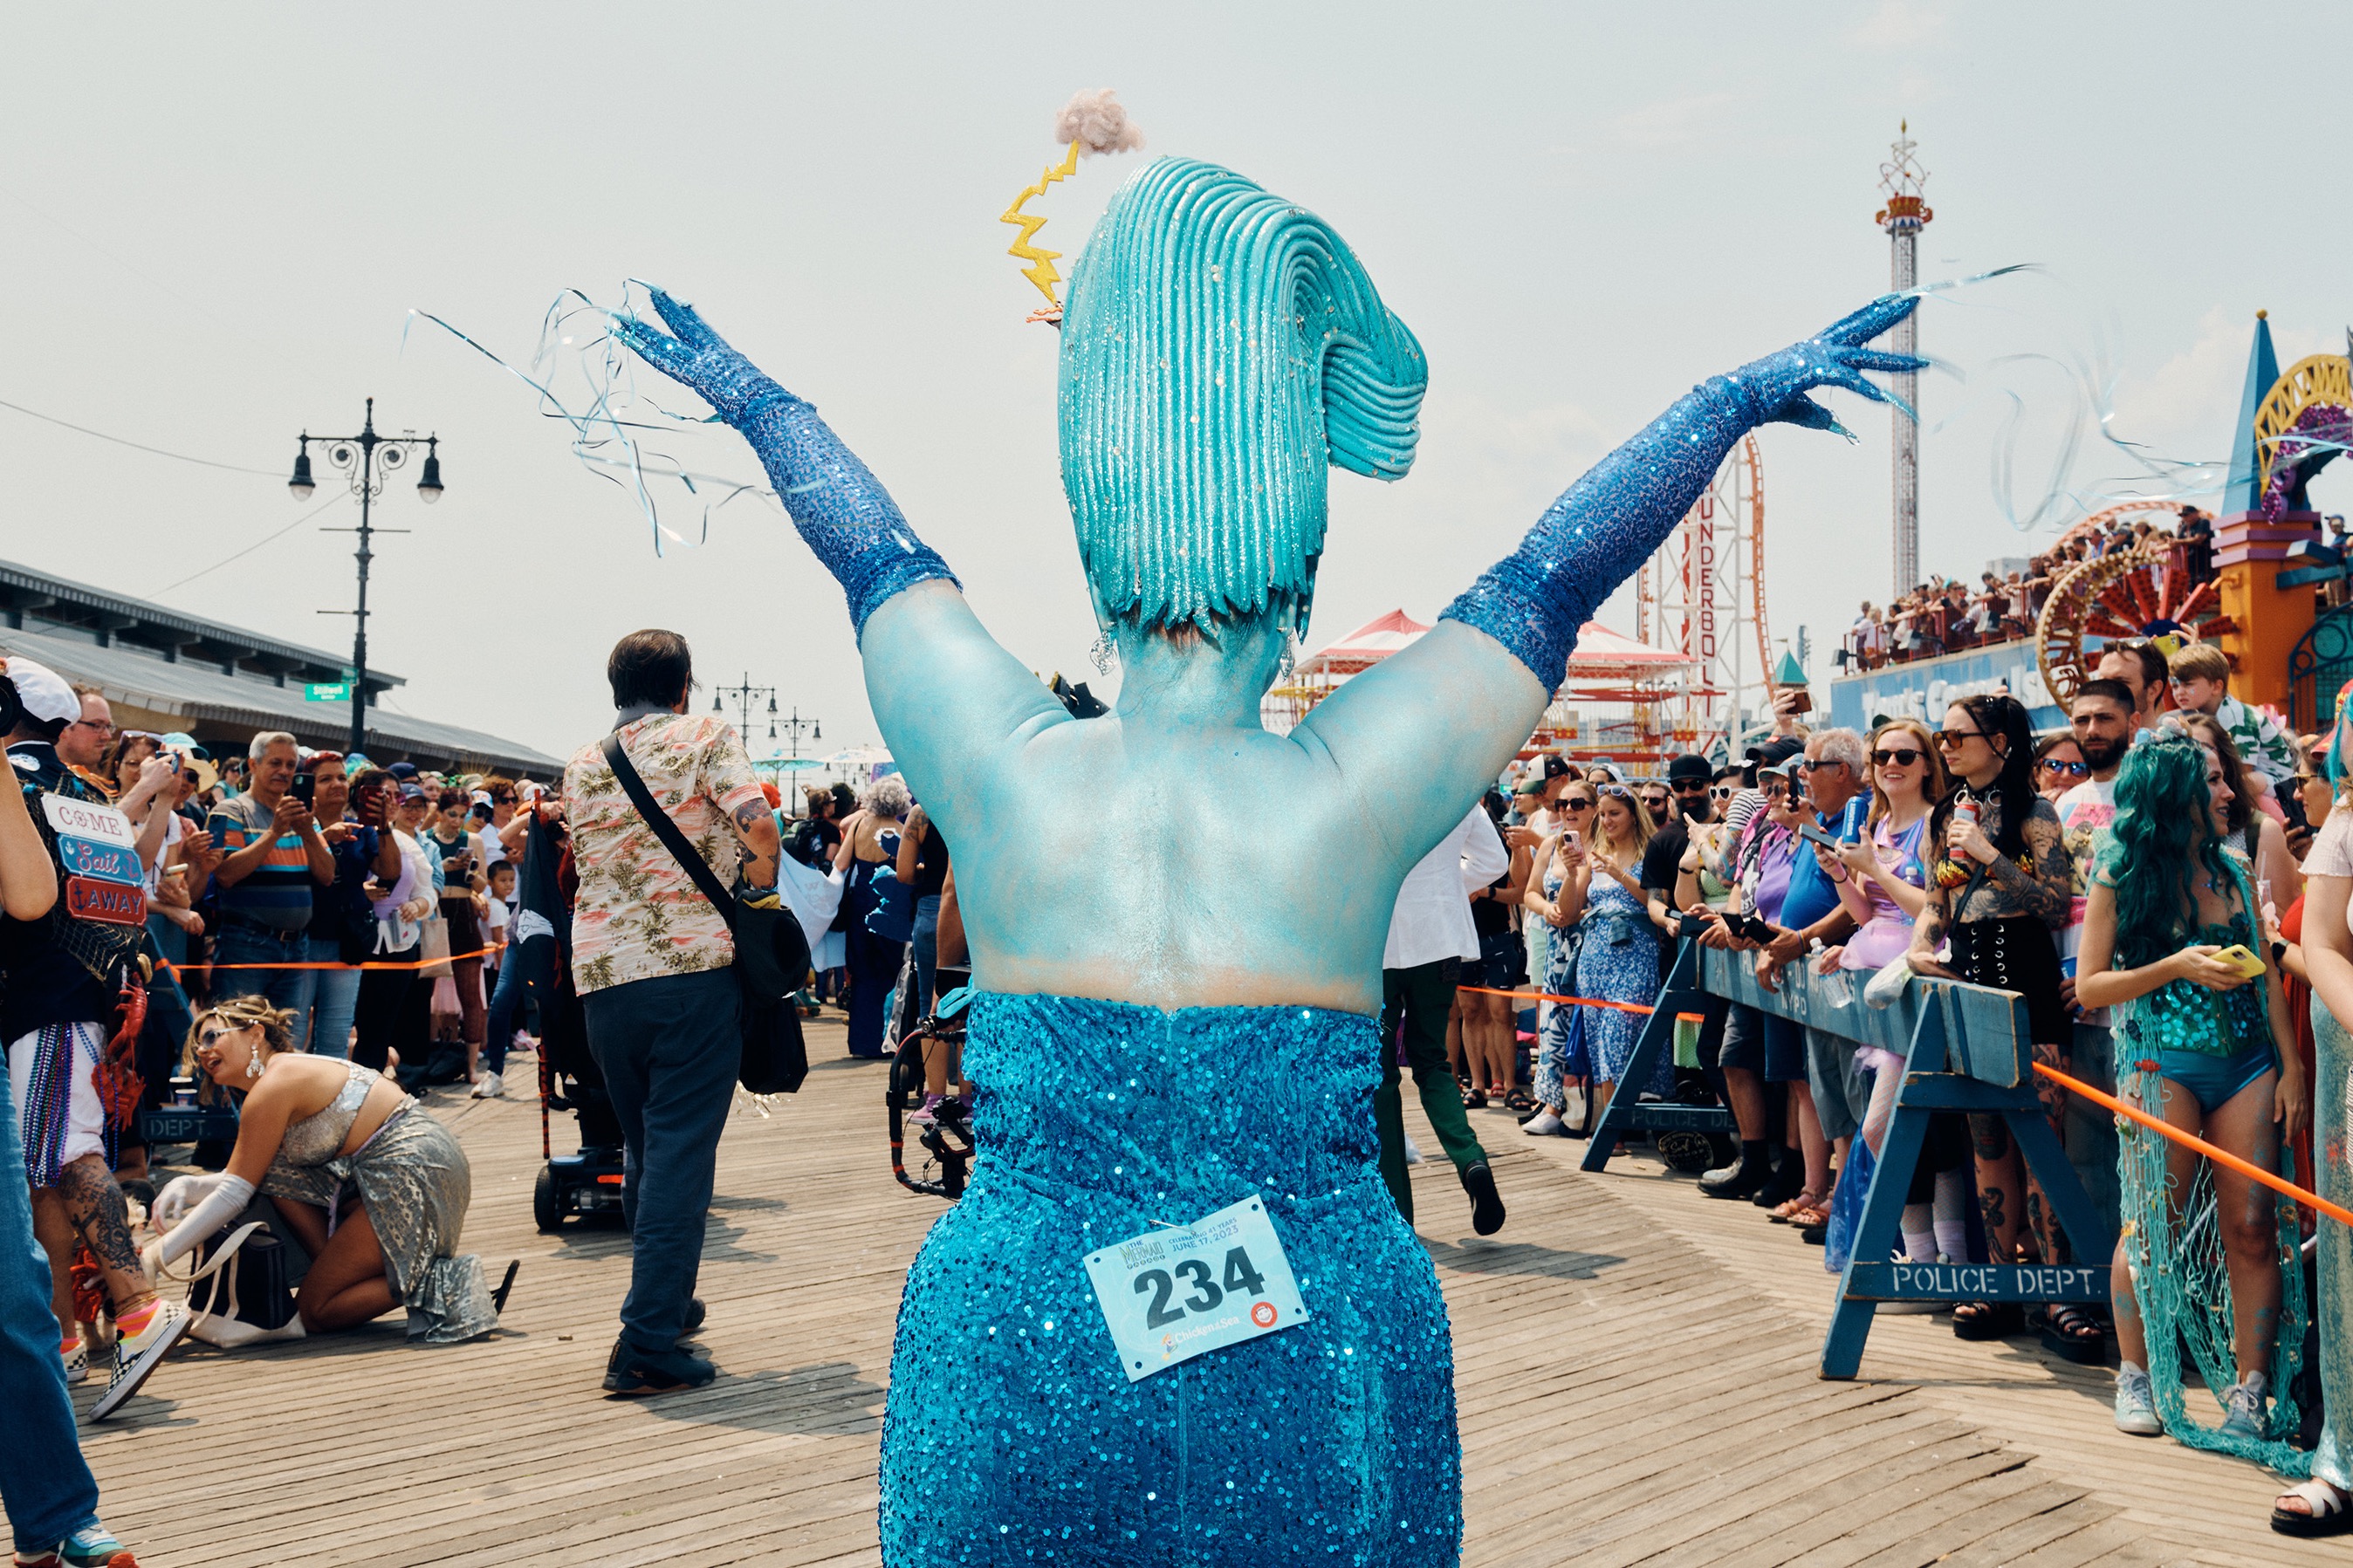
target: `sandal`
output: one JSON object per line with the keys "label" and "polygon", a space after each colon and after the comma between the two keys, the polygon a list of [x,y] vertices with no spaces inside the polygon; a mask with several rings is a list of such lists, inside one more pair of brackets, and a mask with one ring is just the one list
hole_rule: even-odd
{"label": "sandal", "polygon": [[2337,1534],[2353,1529],[2353,1509],[2348,1509],[2348,1495],[2327,1481],[2314,1479],[2299,1483],[2279,1494],[2282,1500],[2292,1498],[2304,1501],[2307,1512],[2293,1512],[2274,1506],[2270,1516],[2271,1528],[2277,1532],[2294,1536],[2313,1537]]}
{"label": "sandal", "polygon": [[1474,1089],[1464,1089],[1461,1095],[1462,1105],[1465,1110],[1477,1109],[1484,1109],[1488,1102],[1485,1093]]}
{"label": "sandal", "polygon": [[1831,1216],[1831,1209],[1826,1202],[1818,1201],[1811,1206],[1800,1210],[1790,1216],[1789,1223],[1801,1228],[1826,1226]]}
{"label": "sandal", "polygon": [[1957,1304],[1953,1310],[1953,1331],[1957,1338],[1966,1341],[1983,1342],[2005,1338],[2022,1332],[2024,1328],[2024,1314],[2018,1303],[1972,1301]]}
{"label": "sandal", "polygon": [[2091,1365],[2105,1363],[2105,1337],[2097,1321],[2077,1305],[2053,1302],[2046,1307],[2038,1326],[2039,1337],[2045,1349],[2074,1363]]}
{"label": "sandal", "polygon": [[1505,1108],[1516,1112],[1531,1110],[1535,1108],[1536,1103],[1525,1089],[1514,1088],[1504,1097]]}
{"label": "sandal", "polygon": [[1797,1214],[1818,1206],[1822,1200],[1820,1195],[1801,1190],[1798,1194],[1769,1210],[1768,1216],[1774,1223],[1791,1223]]}

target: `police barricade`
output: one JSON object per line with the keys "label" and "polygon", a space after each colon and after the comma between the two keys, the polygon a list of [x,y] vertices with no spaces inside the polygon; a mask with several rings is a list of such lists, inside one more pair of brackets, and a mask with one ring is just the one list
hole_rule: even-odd
{"label": "police barricade", "polygon": [[[1752,954],[1704,949],[1686,939],[1625,1080],[1650,1068],[1641,1048],[1672,1019],[1668,1005],[1696,1011],[1704,994],[1784,1017],[1804,1026],[1904,1056],[1906,1072],[1873,1175],[1822,1351],[1820,1375],[1838,1380],[1855,1376],[1879,1300],[2107,1303],[2115,1237],[2101,1220],[2044,1115],[2036,1091],[2026,1005],[2015,994],[1955,982],[1917,977],[1883,1010],[1863,1002],[1861,975],[1816,976],[1799,963],[1783,969],[1778,990],[1757,980]],[[1894,1260],[1902,1211],[1933,1115],[1941,1111],[2000,1115],[2081,1263],[2071,1266],[1918,1264]],[[1614,1101],[1584,1163],[1587,1170],[1601,1169],[1615,1141],[1602,1142],[1618,1108]]]}
{"label": "police barricade", "polygon": [[[1630,1132],[1679,1131],[1736,1135],[1736,1124],[1726,1108],[1641,1100],[1635,1092],[1615,1095],[1591,1134],[1581,1168],[1588,1172],[1602,1171],[1621,1140]],[[1675,962],[1630,1056],[1620,1080],[1622,1086],[1651,1082],[1663,1055],[1672,1052],[1677,1018],[1686,1015],[1704,1016],[1713,1002],[1700,992],[1697,942],[1686,939],[1681,942]]]}

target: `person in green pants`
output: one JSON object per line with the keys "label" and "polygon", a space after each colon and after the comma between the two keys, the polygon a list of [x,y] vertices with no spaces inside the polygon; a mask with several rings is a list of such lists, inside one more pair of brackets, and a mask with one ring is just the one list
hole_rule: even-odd
{"label": "person in green pants", "polygon": [[1384,954],[1384,1006],[1380,1033],[1383,1075],[1376,1098],[1381,1173],[1408,1224],[1415,1215],[1407,1169],[1398,1060],[1400,1043],[1428,1118],[1472,1201],[1473,1228],[1479,1236],[1493,1235],[1504,1224],[1505,1209],[1482,1149],[1471,1129],[1445,1051],[1446,1028],[1461,962],[1480,956],[1480,942],[1468,901],[1471,890],[1485,887],[1509,869],[1509,854],[1485,807],[1481,804],[1408,874],[1397,897]]}

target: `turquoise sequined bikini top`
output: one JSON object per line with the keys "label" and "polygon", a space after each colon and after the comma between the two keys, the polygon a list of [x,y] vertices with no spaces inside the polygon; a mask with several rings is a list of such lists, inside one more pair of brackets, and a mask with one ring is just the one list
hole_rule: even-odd
{"label": "turquoise sequined bikini top", "polygon": [[[2228,992],[2215,992],[2189,980],[2176,980],[2120,1008],[2126,1037],[2140,1051],[2178,1050],[2223,1057],[2233,1056],[2252,1044],[2270,1042],[2267,979],[2260,978]],[[2258,952],[2261,945],[2252,931],[2251,900],[2244,875],[2235,862],[2229,862],[2241,896],[2241,912],[2229,921],[2200,927],[2193,941],[2198,944],[2241,945]]]}

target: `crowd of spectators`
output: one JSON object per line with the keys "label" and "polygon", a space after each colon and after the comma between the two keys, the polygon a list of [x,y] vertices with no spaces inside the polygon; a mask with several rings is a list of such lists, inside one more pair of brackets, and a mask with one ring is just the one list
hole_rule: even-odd
{"label": "crowd of spectators", "polygon": [[[2124,520],[2067,538],[2049,551],[2031,557],[2022,568],[1985,569],[1975,586],[1949,577],[1923,583],[1885,606],[1864,601],[1835,656],[1842,668],[1865,669],[2031,637],[2055,583],[2081,563],[2108,555],[2151,549],[2166,549],[2182,582],[2192,587],[2215,578],[2213,521],[2193,507],[2181,512],[2173,529],[2161,528],[2150,514]],[[2342,544],[2342,519],[2330,519],[2337,528]]]}
{"label": "crowd of spectators", "polygon": [[[1889,966],[2011,990],[2025,998],[2036,1060],[2155,1110],[2248,1162],[2277,1168],[2283,1146],[2310,1184],[2313,1043],[2304,933],[2306,876],[2353,874],[2331,769],[2337,733],[2295,734],[2227,692],[2228,661],[2211,645],[2112,644],[2072,701],[2068,729],[2037,739],[2022,705],[2003,693],[1963,699],[1932,722],[1883,719],[1868,733],[1784,722],[1734,769],[1683,756],[1654,780],[1540,756],[1518,775],[1503,827],[1514,854],[1493,895],[1517,904],[1525,959],[1479,973],[1480,987],[1552,996],[1522,1016],[1534,1083],[1525,1094],[1483,1068],[1462,1074],[1466,1105],[1519,1104],[1528,1135],[1587,1137],[1612,1092],[1721,1102],[1739,1130],[1696,1185],[1708,1199],[1746,1203],[1841,1269],[1905,1074],[1901,1058],[1740,1005],[1715,1002],[1683,1064],[1645,1084],[1622,1085],[1622,1004],[1651,1001],[1678,935],[1745,954],[1768,989],[1802,972],[1856,988]],[[2209,1175],[2225,1216],[2207,1284],[2225,1297],[2183,1305],[2178,1259],[2131,1253],[2166,1236],[2189,1177],[2159,1163],[2153,1189],[2108,1118],[2044,1083],[2044,1110],[2088,1194],[2120,1236],[2111,1313],[2072,1303],[1961,1302],[1950,1313],[1955,1335],[1981,1342],[2031,1334],[2054,1356],[2097,1364],[2121,1346],[2116,1415],[2121,1430],[2272,1458],[2315,1439],[2320,1415],[2283,1399],[2274,1358],[2283,1235],[2293,1258],[2295,1209],[2252,1200],[2228,1170]],[[1913,1262],[2079,1262],[2019,1152],[1994,1120],[1940,1114],[1933,1118],[1901,1218],[1901,1251]],[[2210,787],[2214,840],[2231,874],[2199,873],[2200,914],[2170,935],[2137,931],[2116,912],[2136,879],[2192,878]],[[2231,1324],[2204,1374],[2220,1423],[2184,1414],[2170,1324],[2186,1310]],[[2281,1499],[2280,1529],[2337,1518],[2349,1498],[2319,1483]],[[2271,963],[2282,995],[2266,1019],[2262,982],[2224,1004],[2247,979],[2221,948],[2232,936]],[[2219,1033],[2212,1047],[2157,1049],[2158,1036],[2115,1032],[2160,1016]],[[2120,800],[2118,780],[2137,745],[2150,748]],[[1642,909],[1652,930],[1630,942],[1628,908]]]}

